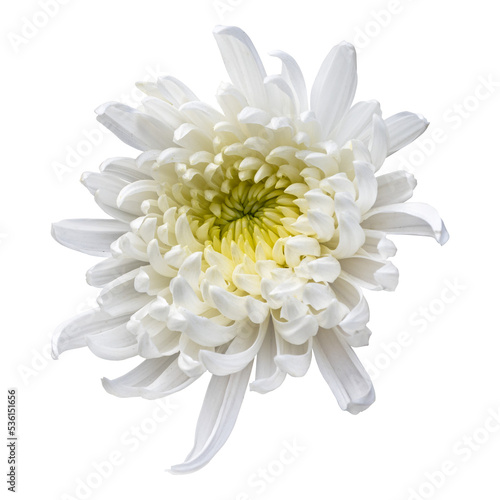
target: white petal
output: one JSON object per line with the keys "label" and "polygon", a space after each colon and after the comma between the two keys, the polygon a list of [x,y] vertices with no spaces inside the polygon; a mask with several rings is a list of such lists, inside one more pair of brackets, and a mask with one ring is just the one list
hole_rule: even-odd
{"label": "white petal", "polygon": [[339,301],[340,301],[348,307],[349,312],[341,322],[340,326],[350,334],[365,328],[370,316],[368,304],[360,288],[349,280],[344,276],[341,276],[334,282],[333,287]]}
{"label": "white petal", "polygon": [[351,105],[355,94],[357,84],[356,55],[355,49],[351,44],[343,42],[332,49],[321,66],[312,88],[311,95],[311,110],[314,111],[323,129],[324,136],[327,137],[343,117]]}
{"label": "white petal", "polygon": [[242,110],[244,108],[248,106],[248,102],[241,92],[234,86],[228,83],[222,83],[217,92],[217,100],[226,117],[233,121]]}
{"label": "white petal", "polygon": [[351,347],[333,330],[320,330],[314,340],[314,351],[318,366],[325,380],[336,397],[341,409],[346,410],[354,415],[368,408],[375,401],[375,394],[371,380]]}
{"label": "white petal", "polygon": [[365,229],[365,234],[366,238],[362,249],[369,254],[373,254],[374,256],[384,260],[388,258],[393,257],[396,253],[397,249],[393,242],[387,238],[385,233],[380,231],[376,231],[370,230]]}
{"label": "white petal", "polygon": [[333,299],[327,306],[324,310],[320,311],[316,316],[319,326],[328,329],[338,325],[347,315],[349,311],[348,307],[337,299]]}
{"label": "white petal", "polygon": [[95,355],[104,359],[113,360],[122,360],[138,355],[138,345],[136,337],[128,331],[125,323],[117,327],[100,333],[87,335],[86,340],[88,347]]}
{"label": "white petal", "polygon": [[331,256],[328,256],[315,259],[309,262],[305,259],[294,269],[297,276],[306,278],[307,279],[312,279],[317,282],[334,282],[340,273],[341,269],[338,260]]}
{"label": "white petal", "polygon": [[199,101],[198,97],[182,82],[173,76],[163,76],[158,78],[158,86],[166,97],[167,95],[167,100],[177,107],[181,106],[181,105],[191,101]]}
{"label": "white petal", "polygon": [[173,302],[175,306],[187,309],[196,314],[202,314],[209,309],[208,305],[200,300],[195,292],[186,279],[179,275],[171,280],[169,287],[172,294]]}
{"label": "white petal", "polygon": [[201,101],[191,101],[181,106],[180,110],[186,115],[193,124],[199,128],[206,134],[212,138],[214,130],[214,125],[225,120],[225,116],[207,104]]}
{"label": "white petal", "polygon": [[250,296],[240,297],[217,286],[209,286],[209,293],[212,300],[219,311],[225,316],[233,320],[239,320],[248,318],[255,323],[261,323],[268,314],[268,306],[263,302],[257,300]]}
{"label": "white petal", "polygon": [[147,331],[139,335],[138,354],[142,357],[148,359],[156,358],[173,355],[179,352],[180,348],[179,342],[182,335],[178,332],[172,332],[166,327],[152,337]]}
{"label": "white petal", "polygon": [[186,309],[179,308],[177,312],[173,314],[169,317],[168,325],[171,330],[175,331],[179,331],[187,335],[195,342],[201,345],[212,347],[222,345],[231,340],[237,335],[242,326],[241,322],[237,322],[230,326],[222,326],[207,318],[199,316]]}
{"label": "white petal", "polygon": [[389,136],[385,122],[380,116],[374,114],[373,121],[373,126],[372,133],[368,147],[370,152],[372,161],[371,162],[375,167],[376,171],[381,167],[388,155]]}
{"label": "white petal", "polygon": [[333,217],[327,215],[323,212],[318,210],[308,210],[307,215],[310,224],[313,229],[316,233],[318,242],[327,242],[331,240],[335,232],[335,223]]}
{"label": "white petal", "polygon": [[362,215],[365,213],[373,206],[377,197],[377,180],[374,174],[372,165],[366,162],[354,161],[354,165],[358,191],[358,195],[356,201]]}
{"label": "white petal", "polygon": [[100,333],[111,329],[126,323],[130,316],[113,317],[99,309],[93,309],[84,312],[58,326],[52,338],[52,355],[55,360],[64,351],[85,346],[87,344],[86,340],[86,336]]}
{"label": "white petal", "polygon": [[396,203],[403,203],[412,197],[414,188],[415,188],[417,183],[415,178],[412,174],[402,170],[378,176],[377,178],[378,190],[376,201],[373,205],[373,208]]}
{"label": "white petal", "polygon": [[381,115],[380,105],[377,101],[371,100],[373,101],[364,101],[356,103],[347,113],[343,119],[336,128],[331,138],[340,146],[342,146],[352,139],[363,139],[366,134],[367,136],[372,125],[373,115]]}
{"label": "white petal", "polygon": [[389,137],[389,144],[388,155],[392,154],[402,148],[414,141],[417,138],[427,129],[429,123],[422,115],[418,115],[410,112],[402,112],[392,116],[385,120]]}
{"label": "white petal", "polygon": [[266,75],[262,62],[253,44],[248,36],[240,29],[236,27],[217,26],[214,30],[214,35],[220,50],[226,69],[231,80],[236,87],[241,90],[251,106],[263,109],[267,109],[268,103],[267,94],[263,81]]}
{"label": "white petal", "polygon": [[182,333],[179,342],[180,351],[178,361],[179,368],[187,375],[191,377],[196,377],[202,375],[206,370],[199,358],[199,354],[203,346],[200,345],[194,342],[188,337]]}
{"label": "white petal", "polygon": [[443,245],[448,241],[449,235],[443,222],[434,208],[426,204],[420,203],[401,203],[373,209],[366,214],[362,226],[363,228],[383,231],[394,234],[404,234],[434,237],[439,244]]}
{"label": "white petal", "polygon": [[343,272],[347,273],[356,282],[362,286],[371,290],[385,290],[394,291],[398,283],[399,274],[397,269],[391,262],[378,261],[367,257],[359,256],[353,256],[353,257],[341,260],[340,262]]}
{"label": "white petal", "polygon": [[111,257],[100,262],[88,270],[86,274],[87,283],[92,286],[97,287],[101,287],[109,283],[124,274],[125,274],[142,265],[143,263],[134,259],[130,259],[125,257]]}
{"label": "white petal", "polygon": [[270,53],[271,56],[278,57],[282,62],[282,76],[288,83],[293,90],[295,95],[297,108],[300,113],[308,109],[308,100],[306,86],[303,75],[297,63],[292,56],[282,51],[277,50]]}
{"label": "white petal", "polygon": [[[270,126],[271,129],[276,130],[283,128],[283,120],[285,115],[296,115],[296,105],[294,93],[290,86],[282,76],[278,75],[270,75],[264,78],[264,84],[269,97],[270,103],[268,109],[275,115],[281,116],[279,118],[275,116],[272,120]],[[289,128],[293,131],[292,127]]]}
{"label": "white petal", "polygon": [[140,268],[123,275],[109,283],[102,289],[97,301],[100,306],[104,311],[113,316],[118,316],[127,314],[131,314],[138,310],[152,300],[150,296],[144,293],[138,293],[135,288],[134,282]]}
{"label": "white petal", "polygon": [[99,168],[100,168],[101,172],[115,176],[127,182],[133,182],[137,180],[150,178],[147,172],[140,170],[135,160],[131,158],[121,157],[115,157],[107,160],[102,163]]}
{"label": "white petal", "polygon": [[123,222],[111,219],[68,219],[52,224],[52,235],[56,241],[67,247],[90,255],[101,256],[110,256],[110,245],[122,235],[129,230],[129,225]]}
{"label": "white petal", "polygon": [[318,325],[317,321],[313,316],[309,314],[292,321],[281,321],[273,315],[273,320],[275,331],[285,340],[293,344],[298,345],[304,344],[308,339],[316,334],[318,330]]}
{"label": "white petal", "polygon": [[156,97],[147,97],[141,101],[142,108],[146,111],[147,114],[156,118],[173,130],[180,126],[185,120],[185,118],[181,112],[171,103],[161,99]]}
{"label": "white petal", "polygon": [[277,351],[277,339],[282,340],[274,331],[273,321],[269,322],[269,331],[265,338],[262,346],[257,356],[255,380],[250,385],[250,390],[258,392],[262,394],[273,391],[282,384],[286,377],[286,373],[279,369],[274,361]]}
{"label": "white petal", "polygon": [[151,399],[162,397],[172,394],[186,387],[196,379],[188,377],[180,371],[177,365],[177,355],[143,361],[144,362],[126,374],[113,380],[102,378],[102,384],[106,391],[118,397],[130,397],[139,396]]}
{"label": "white petal", "polygon": [[247,367],[237,373],[222,377],[213,375],[206,394],[197,425],[195,440],[195,445],[184,463],[171,467],[170,472],[177,474],[193,472],[201,468],[209,462],[226,442],[235,424],[246,390],[252,367],[252,362]]}
{"label": "white petal", "polygon": [[[210,372],[215,375],[223,376],[235,373],[245,368],[255,357],[259,351],[265,338],[268,333],[269,317],[265,322],[260,325],[259,328],[255,328],[255,333],[247,337],[236,337],[231,343],[225,353],[212,352],[207,350],[201,350],[199,354],[199,359]],[[269,334],[273,335],[272,328]]]}
{"label": "white petal", "polygon": [[275,358],[275,362],[278,368],[290,375],[294,377],[302,377],[307,373],[312,359],[312,352],[313,338],[308,338],[310,339],[301,345],[295,345],[280,339],[282,341],[278,341],[278,352]]}
{"label": "white petal", "polygon": [[174,131],[174,142],[184,148],[193,151],[213,151],[213,147],[211,139],[203,130],[190,123],[184,123]]}
{"label": "white petal", "polygon": [[308,255],[318,257],[320,254],[320,247],[319,243],[315,238],[311,238],[299,235],[300,236],[295,236],[288,239],[285,244],[285,258],[288,266],[293,267],[300,265],[300,257]]}
{"label": "white petal", "polygon": [[97,116],[97,120],[106,127],[125,143],[139,150],[144,151],[154,149],[162,150],[172,146],[173,130],[165,124],[153,117],[138,111],[124,104],[114,102],[110,102],[102,105],[96,109]]}
{"label": "white petal", "polygon": [[372,331],[366,326],[360,330],[353,332],[349,332],[338,326],[336,329],[337,331],[351,347],[359,347],[368,346]]}
{"label": "white petal", "polygon": [[359,223],[360,217],[359,209],[350,196],[346,193],[338,193],[335,197],[336,214],[338,219],[338,226],[337,230],[338,244],[331,254],[338,259],[353,255],[363,245],[365,238],[364,232]]}

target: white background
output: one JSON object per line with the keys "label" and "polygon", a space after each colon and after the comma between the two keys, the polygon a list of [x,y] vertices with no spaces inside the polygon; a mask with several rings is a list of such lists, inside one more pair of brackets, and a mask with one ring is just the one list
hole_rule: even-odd
{"label": "white background", "polygon": [[[19,452],[18,499],[122,498],[231,500],[329,498],[387,500],[499,498],[500,425],[497,214],[499,172],[500,86],[498,15],[491,0],[457,1],[449,0],[335,0],[221,0],[218,11],[211,0],[182,1],[66,0],[46,18],[37,0],[22,0],[4,5],[1,24],[2,158],[0,236],[4,386],[17,387],[19,394]],[[288,379],[280,389],[266,396],[248,392],[232,437],[212,462],[194,475],[172,476],[164,469],[183,460],[190,447],[208,376],[171,399],[170,417],[152,401],[114,398],[101,388],[100,376],[117,377],[138,363],[134,359],[116,363],[99,359],[85,349],[65,353],[58,362],[48,359],[49,335],[59,323],[91,305],[97,293],[85,283],[84,273],[97,259],[61,247],[50,238],[50,222],[65,218],[102,216],[78,178],[84,170],[95,170],[106,157],[137,154],[109,133],[100,133],[92,110],[109,99],[137,103],[133,82],[162,73],[175,75],[189,85],[201,99],[212,102],[218,83],[228,79],[210,30],[219,23],[240,25],[250,35],[272,74],[279,68],[266,54],[277,47],[296,56],[310,87],[321,61],[333,45],[346,38],[358,47],[359,86],[356,100],[378,99],[386,117],[403,109],[423,113],[432,123],[423,139],[390,158],[385,169],[404,167],[414,172],[419,182],[415,198],[437,207],[452,236],[443,249],[430,239],[398,236],[395,263],[400,270],[400,285],[395,293],[369,293],[373,334],[370,346],[356,351],[374,376],[378,402],[357,418],[341,412],[314,364],[304,379]],[[120,457],[113,467],[95,468],[110,457]],[[295,456],[284,453],[284,441],[297,448]],[[131,435],[139,427],[143,441]],[[78,148],[83,156],[69,158]],[[45,26],[25,27],[32,21]],[[87,134],[96,144],[85,143]]]}

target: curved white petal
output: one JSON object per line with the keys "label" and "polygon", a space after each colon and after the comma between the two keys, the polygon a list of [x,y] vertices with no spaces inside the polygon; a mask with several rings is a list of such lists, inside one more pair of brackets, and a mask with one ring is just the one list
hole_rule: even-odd
{"label": "curved white petal", "polygon": [[346,410],[354,415],[368,408],[375,401],[375,394],[371,380],[351,347],[333,330],[320,329],[314,340],[314,353],[321,373],[337,399],[341,409]]}
{"label": "curved white petal", "polygon": [[268,105],[267,93],[263,81],[266,75],[263,64],[253,44],[248,36],[240,29],[236,27],[224,26],[217,26],[214,30],[214,35],[220,50],[226,69],[231,80],[238,89],[242,91],[251,107],[252,106],[263,109],[267,109]]}
{"label": "curved white petal", "polygon": [[129,225],[123,222],[112,219],[67,219],[52,224],[52,235],[55,240],[66,247],[91,255],[100,256],[106,256],[110,255],[110,247],[112,243],[129,230]]}
{"label": "curved white petal", "polygon": [[385,120],[389,138],[388,156],[401,149],[412,142],[422,134],[427,129],[429,122],[422,115],[418,115],[410,112],[401,112],[394,115]]}
{"label": "curved white petal", "polygon": [[378,187],[376,200],[373,205],[374,208],[396,203],[403,203],[412,197],[414,188],[415,188],[417,183],[415,178],[412,174],[402,170],[378,176],[376,179]]}
{"label": "curved white petal", "polygon": [[182,308],[178,308],[176,313],[171,314],[168,321],[169,328],[174,331],[179,331],[185,334],[198,344],[210,347],[215,347],[226,343],[233,339],[243,327],[244,321],[235,322],[232,326],[223,326],[216,323],[205,317],[198,316],[187,309]]}
{"label": "curved white petal", "polygon": [[360,256],[354,256],[340,261],[343,272],[348,274],[356,282],[362,286],[371,290],[386,290],[393,291],[397,287],[399,275],[397,268],[391,262],[379,261],[368,257]]}
{"label": "curved white petal", "polygon": [[332,49],[321,66],[312,88],[311,95],[311,107],[322,126],[324,136],[327,137],[343,117],[351,105],[356,91],[357,83],[356,53],[353,45],[343,42]]}
{"label": "curved white petal", "polygon": [[360,225],[360,212],[358,207],[352,199],[347,193],[338,193],[335,197],[335,207],[338,220],[337,237],[338,242],[336,246],[332,251],[332,254],[335,258],[340,259],[352,255],[363,245],[365,238],[364,232]]}
{"label": "curved white petal", "polygon": [[282,51],[277,50],[270,52],[270,55],[279,58],[282,62],[282,76],[287,82],[293,90],[295,95],[297,109],[299,113],[308,110],[308,99],[306,85],[301,69],[293,57]]}
{"label": "curved white petal", "polygon": [[346,331],[352,333],[364,329],[369,320],[370,314],[368,304],[360,288],[355,284],[350,282],[346,277],[341,275],[333,284],[333,289],[337,296],[338,300],[347,306],[349,312],[340,323],[340,326]]}
{"label": "curved white petal", "polygon": [[355,104],[348,112],[332,133],[331,138],[341,147],[350,140],[357,139],[363,140],[365,136],[368,136],[371,128],[374,115],[381,115],[380,104],[376,101],[373,100],[369,101],[362,101]]}
{"label": "curved white petal", "polygon": [[151,150],[162,150],[172,146],[173,130],[165,124],[153,117],[139,111],[124,104],[114,102],[110,102],[100,106],[96,110],[97,116],[97,120],[117,136],[121,140],[125,143],[133,147],[142,151]]}
{"label": "curved white petal", "polygon": [[150,296],[144,293],[140,293],[136,291],[134,281],[140,270],[139,268],[117,278],[103,287],[97,301],[103,311],[113,316],[118,316],[128,314],[132,314],[153,300]]}
{"label": "curved white petal", "polygon": [[149,172],[140,169],[135,159],[124,157],[114,157],[104,161],[100,166],[100,171],[104,174],[109,174],[128,182],[150,178]]}
{"label": "curved white petal", "polygon": [[112,380],[105,378],[102,379],[102,383],[105,390],[111,394],[120,397],[143,397],[149,399],[153,399],[166,396],[179,391],[191,384],[196,378],[189,377],[179,370],[177,363],[177,355],[146,360],[125,375]]}
{"label": "curved white petal", "polygon": [[366,213],[374,204],[377,197],[377,191],[378,187],[377,180],[373,172],[373,166],[369,163],[358,161],[354,161],[353,163],[355,171],[358,194],[356,201],[361,213],[362,214]]}
{"label": "curved white petal", "polygon": [[55,360],[60,354],[65,351],[85,346],[87,344],[86,337],[90,335],[98,334],[124,324],[128,321],[129,316],[114,317],[99,309],[91,309],[80,314],[65,322],[58,326],[52,338],[52,355]]}
{"label": "curved white petal", "polygon": [[442,245],[448,241],[449,235],[443,222],[434,208],[424,203],[400,203],[372,209],[366,214],[362,223],[363,228],[383,231],[394,234],[403,234],[434,237],[436,241]]}
{"label": "curved white petal", "polygon": [[310,314],[303,316],[292,321],[281,321],[273,314],[272,318],[275,330],[282,338],[292,344],[299,345],[303,344],[311,337],[315,335],[318,330],[318,324],[316,319]]}
{"label": "curved white petal", "polygon": [[87,283],[92,286],[97,287],[102,287],[124,274],[125,274],[144,264],[142,262],[132,259],[120,256],[121,257],[112,257],[104,260],[95,265],[87,271],[86,275]]}
{"label": "curved white petal", "polygon": [[194,447],[187,457],[184,463],[173,466],[169,471],[175,474],[182,474],[196,471],[208,463],[226,442],[234,426],[245,394],[253,363],[249,363],[247,367],[240,372],[222,377],[213,375],[208,387],[197,425]]}
{"label": "curved white petal", "polygon": [[198,97],[182,82],[173,76],[167,75],[169,76],[162,76],[158,78],[158,86],[166,97],[168,101],[172,103],[176,107],[180,107],[181,105],[191,101],[199,101]]}
{"label": "curved white petal", "polygon": [[309,338],[303,345],[295,345],[278,338],[277,354],[274,359],[276,366],[284,372],[294,377],[302,377],[307,373],[312,359],[312,351],[313,339]]}
{"label": "curved white petal", "polygon": [[205,350],[201,350],[199,354],[199,358],[202,363],[212,374],[222,376],[228,375],[239,371],[245,368],[255,357],[259,351],[267,334],[274,334],[268,329],[269,322],[269,318],[256,329],[252,335],[244,337],[236,337],[231,343],[225,353],[213,352]]}
{"label": "curved white petal", "polygon": [[388,155],[389,141],[389,137],[386,124],[380,116],[374,114],[373,119],[373,123],[372,134],[368,146],[372,160],[371,162],[375,167],[376,171],[381,167]]}
{"label": "curved white petal", "polygon": [[364,252],[371,254],[380,259],[385,260],[395,255],[397,251],[396,247],[392,241],[387,238],[385,232],[365,229],[365,242],[362,248]]}
{"label": "curved white petal", "polygon": [[277,366],[274,360],[277,353],[277,340],[279,337],[275,332],[273,322],[270,320],[268,333],[265,338],[262,346],[257,356],[256,363],[256,368],[255,379],[249,386],[250,390],[263,394],[273,391],[282,384],[286,377],[286,373]]}
{"label": "curved white petal", "polygon": [[138,355],[138,347],[137,338],[129,332],[125,323],[116,327],[101,333],[95,333],[86,336],[86,341],[89,348],[95,355],[104,359],[113,360],[122,360]]}

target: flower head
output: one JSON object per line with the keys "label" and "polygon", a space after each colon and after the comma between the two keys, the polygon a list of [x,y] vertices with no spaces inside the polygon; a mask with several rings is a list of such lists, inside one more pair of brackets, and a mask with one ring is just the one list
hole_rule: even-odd
{"label": "flower head", "polygon": [[249,389],[265,393],[280,387],[287,374],[296,377],[306,374],[313,352],[321,372],[343,409],[356,414],[371,405],[375,398],[371,381],[351,348],[368,344],[369,309],[361,289],[395,290],[399,271],[388,260],[397,250],[386,234],[432,235],[442,245],[449,237],[436,211],[425,204],[407,203],[417,182],[404,170],[376,176],[386,157],[415,140],[429,125],[423,117],[406,111],[384,119],[377,101],[359,102],[352,106],[357,81],[355,49],[346,42],[334,47],[323,62],[308,98],[302,72],[292,56],[280,51],[272,53],[282,61],[282,74],[268,76],[248,35],[236,27],[217,27],[214,33],[232,84],[222,84],[217,93],[219,111],[199,100],[188,87],[173,77],[162,77],[155,83],[140,83],[139,88],[147,95],[138,110],[113,102],[97,108],[98,120],[128,144],[144,152],[136,158],[113,158],[103,163],[100,173],[84,173],[82,181],[111,220],[65,220],[53,225],[53,236],[63,245],[93,255],[108,257],[87,272],[88,283],[101,289],[97,309],[84,313],[58,328],[53,344],[54,356],[66,350],[87,345],[99,357],[116,360],[139,356],[145,359],[138,367],[116,380],[102,380],[106,391],[121,397],[159,398],[183,389],[207,371],[212,374],[196,434],[195,446],[185,462],[172,468],[175,473],[193,472],[206,464],[222,446],[232,430],[256,359],[256,372]]}

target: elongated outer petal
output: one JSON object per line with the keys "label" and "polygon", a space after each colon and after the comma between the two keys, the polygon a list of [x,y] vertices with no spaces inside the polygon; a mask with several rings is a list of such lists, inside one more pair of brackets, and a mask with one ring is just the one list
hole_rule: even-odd
{"label": "elongated outer petal", "polygon": [[353,280],[362,286],[371,290],[386,290],[393,291],[397,287],[399,275],[397,268],[391,263],[377,260],[363,256],[354,256],[341,261],[342,271],[349,274]]}
{"label": "elongated outer petal", "polygon": [[172,146],[173,130],[169,127],[157,119],[128,106],[117,102],[110,102],[100,106],[96,110],[97,116],[97,120],[112,132],[125,143],[137,149],[142,151],[158,149],[162,150]]}
{"label": "elongated outer petal", "polygon": [[370,378],[352,349],[342,337],[336,333],[335,329],[331,330],[320,329],[314,340],[314,353],[321,373],[337,399],[341,409],[346,410],[354,415],[368,408],[375,401],[375,393]]}
{"label": "elongated outer petal", "polygon": [[268,332],[269,316],[259,327],[255,334],[246,338],[240,338],[238,337],[234,339],[225,353],[221,353],[205,350],[201,350],[199,354],[199,359],[209,372],[215,375],[223,376],[235,373],[245,368],[255,357],[259,351]]}
{"label": "elongated outer petal", "polygon": [[373,205],[377,197],[377,180],[374,175],[372,165],[366,162],[354,161],[353,164],[355,169],[358,192],[358,196],[356,202],[362,214],[366,213]]}
{"label": "elongated outer petal", "polygon": [[313,339],[309,338],[303,345],[294,345],[287,342],[282,339],[278,339],[278,353],[274,360],[277,366],[284,372],[294,377],[302,377],[307,373],[312,359],[312,351]]}
{"label": "elongated outer petal", "polygon": [[377,197],[373,206],[373,208],[396,203],[403,203],[412,197],[414,188],[415,188],[417,183],[415,177],[406,171],[400,170],[376,177],[378,187],[377,192]]}
{"label": "elongated outer petal", "polygon": [[172,394],[190,385],[198,377],[188,377],[180,370],[177,364],[178,353],[175,355],[146,360],[125,375],[112,380],[105,378],[102,379],[103,386],[106,391],[118,397],[143,397],[147,399],[154,399]]}
{"label": "elongated outer petal", "polygon": [[291,321],[280,321],[273,315],[274,328],[281,337],[292,344],[299,345],[304,344],[308,339],[316,334],[318,330],[318,324],[313,315],[308,314]]}
{"label": "elongated outer petal", "polygon": [[352,104],[357,85],[356,51],[353,45],[343,42],[332,49],[321,66],[312,88],[311,95],[311,107],[322,126],[325,138],[330,134],[343,117]]}
{"label": "elongated outer petal", "polygon": [[179,331],[187,335],[190,339],[199,344],[209,347],[215,347],[223,344],[233,339],[242,327],[243,321],[236,322],[231,326],[223,326],[219,325],[207,318],[199,316],[184,308],[178,308],[178,312],[170,316],[168,322],[169,328],[174,331]]}
{"label": "elongated outer petal", "polygon": [[374,114],[372,133],[369,144],[369,148],[372,160],[372,163],[375,167],[376,171],[382,166],[388,154],[389,142],[389,137],[386,124],[380,116]]}
{"label": "elongated outer petal", "polygon": [[308,110],[308,101],[306,85],[301,69],[293,57],[283,51],[275,50],[270,53],[271,56],[278,57],[282,62],[282,75],[293,90],[295,95],[297,107],[299,113]]}
{"label": "elongated outer petal", "polygon": [[448,241],[449,235],[443,222],[434,208],[424,203],[400,203],[373,209],[366,214],[362,226],[363,228],[379,230],[394,234],[403,234],[434,237],[439,244],[443,245]]}
{"label": "elongated outer petal", "polygon": [[97,334],[124,324],[128,321],[129,316],[114,317],[98,309],[91,309],[80,314],[60,325],[56,330],[52,338],[52,355],[55,360],[60,354],[65,351],[85,346],[87,343],[86,336]]}
{"label": "elongated outer petal", "polygon": [[338,259],[352,255],[363,245],[365,238],[364,232],[359,223],[359,219],[360,215],[358,207],[347,193],[337,193],[335,196],[335,208],[338,219],[338,225],[339,241],[337,246],[331,254]]}
{"label": "elongated outer petal", "polygon": [[120,276],[129,272],[143,264],[142,262],[124,257],[115,258],[111,257],[100,262],[88,270],[86,274],[87,283],[92,286],[96,287],[100,287],[104,286]]}
{"label": "elongated outer petal", "polygon": [[418,115],[410,112],[402,112],[392,116],[385,120],[389,138],[388,156],[401,149],[412,142],[422,134],[428,128],[429,122],[422,115]]}
{"label": "elongated outer petal", "polygon": [[253,361],[240,372],[222,377],[213,375],[208,387],[197,425],[194,447],[183,464],[173,466],[169,471],[175,474],[189,473],[200,469],[210,461],[225,443],[234,427],[245,393],[251,372]]}
{"label": "elongated outer petal", "polygon": [[129,224],[112,219],[66,219],[53,224],[52,227],[52,237],[61,244],[71,249],[79,251],[87,254],[101,257],[110,255],[110,245],[122,235],[129,230]]}
{"label": "elongated outer petal", "polygon": [[376,101],[372,100],[370,101],[362,101],[357,103],[350,109],[342,120],[335,129],[332,135],[332,139],[340,146],[342,146],[350,140],[357,139],[363,139],[370,129],[374,115],[380,115],[381,113],[380,104]]}
{"label": "elongated outer petal", "polygon": [[214,30],[214,35],[218,45],[229,76],[232,82],[238,89],[242,91],[250,106],[263,109],[267,109],[268,105],[267,93],[263,81],[266,75],[265,69],[259,56],[253,44],[248,36],[240,29],[236,27],[218,26]]}
{"label": "elongated outer petal", "polygon": [[129,332],[125,323],[115,328],[99,333],[86,336],[86,341],[89,348],[95,355],[104,359],[113,360],[122,360],[138,355],[138,344],[136,336]]}
{"label": "elongated outer petal", "polygon": [[333,288],[339,300],[348,307],[349,311],[347,315],[342,320],[339,325],[344,330],[350,333],[354,333],[365,328],[370,316],[368,304],[360,288],[352,282],[343,273],[335,282]]}
{"label": "elongated outer petal", "polygon": [[251,391],[255,391],[264,394],[272,391],[280,386],[286,378],[286,372],[282,371],[276,364],[274,360],[277,353],[277,339],[281,338],[275,333],[272,320],[269,323],[269,331],[257,356],[255,380],[251,383],[249,387]]}

